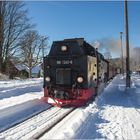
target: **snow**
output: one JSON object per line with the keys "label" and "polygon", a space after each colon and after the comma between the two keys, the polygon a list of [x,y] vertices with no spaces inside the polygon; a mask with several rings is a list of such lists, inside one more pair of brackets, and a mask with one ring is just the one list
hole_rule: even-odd
{"label": "snow", "polygon": [[1,73],[0,74],[0,80],[3,79],[4,80],[9,79],[9,76],[5,75]]}
{"label": "snow", "polygon": [[[126,89],[125,84],[125,75],[117,75],[101,92],[96,98],[94,102],[85,107],[78,108],[65,118],[58,124],[42,137],[41,139],[139,139],[140,137],[140,79],[140,75],[133,74],[131,78],[131,88]],[[53,122],[53,118],[54,119],[68,110],[68,108],[60,109],[56,107],[52,109],[47,110],[50,106],[40,100],[43,95],[42,84],[43,79],[39,78],[34,79],[24,80],[14,80],[0,81],[0,109],[1,113],[0,118],[0,139],[26,139],[30,138],[33,134],[37,133],[42,128],[49,123]]]}
{"label": "snow", "polygon": [[60,123],[54,128],[43,136],[42,139],[97,139],[101,138],[106,139],[139,139],[140,137],[140,120],[139,122],[140,116],[140,101],[139,103],[140,97],[140,78],[139,76],[133,77],[132,78],[132,86],[130,89],[126,89],[125,86],[125,80],[124,76],[118,75],[104,90],[96,99],[95,102],[94,102],[87,107],[78,109],[66,118],[65,119],[62,123]]}
{"label": "snow", "polygon": [[29,118],[48,108],[48,105],[39,100],[43,96],[42,83],[43,80],[40,78],[36,79],[20,80],[18,80],[0,81],[0,113],[1,111],[0,120],[0,132],[3,131],[8,128],[15,125],[15,124],[20,123],[20,122]]}

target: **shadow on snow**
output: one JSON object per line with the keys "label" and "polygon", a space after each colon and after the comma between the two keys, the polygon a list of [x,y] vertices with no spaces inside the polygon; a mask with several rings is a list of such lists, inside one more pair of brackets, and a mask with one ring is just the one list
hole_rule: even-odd
{"label": "shadow on snow", "polygon": [[0,99],[9,98],[9,97],[18,96],[26,93],[33,92],[41,92],[42,90],[41,84],[40,86],[38,85],[32,85],[30,86],[26,87],[28,86],[24,87],[25,86],[20,87],[17,87],[12,89],[0,91]]}

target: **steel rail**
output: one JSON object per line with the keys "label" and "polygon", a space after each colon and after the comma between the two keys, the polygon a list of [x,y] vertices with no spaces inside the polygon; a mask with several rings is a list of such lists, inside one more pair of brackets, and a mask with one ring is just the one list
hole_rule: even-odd
{"label": "steel rail", "polygon": [[48,125],[43,128],[38,132],[29,138],[30,139],[37,139],[41,138],[44,134],[48,132],[55,126],[60,122],[68,115],[76,109],[77,108],[72,108],[71,110],[63,114],[63,116],[62,116],[58,119],[51,123],[51,125]]}

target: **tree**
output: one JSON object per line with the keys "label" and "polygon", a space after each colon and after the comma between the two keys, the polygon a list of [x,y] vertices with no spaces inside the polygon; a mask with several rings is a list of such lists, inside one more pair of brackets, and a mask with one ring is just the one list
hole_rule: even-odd
{"label": "tree", "polygon": [[5,72],[7,68],[7,64],[10,58],[16,55],[17,51],[19,50],[18,46],[20,38],[21,38],[26,31],[32,27],[34,26],[30,24],[29,25],[29,20],[27,17],[27,10],[24,9],[24,2],[20,1],[1,1],[0,4],[0,36],[1,34],[0,41],[0,60],[1,58],[0,67],[1,69],[2,65],[3,64],[4,64],[3,71]]}
{"label": "tree", "polygon": [[139,69],[140,69],[140,47],[134,47],[131,52],[131,56],[130,63],[131,70],[136,71]]}
{"label": "tree", "polygon": [[0,1],[0,73],[2,70],[2,64],[3,60],[2,55],[3,41],[3,37],[4,35],[3,31],[4,27],[3,20],[3,3],[4,2]]}
{"label": "tree", "polygon": [[40,36],[37,32],[38,31],[33,30],[29,30],[29,32],[28,30],[22,38],[21,38],[19,46],[20,46],[20,52],[19,54],[21,62],[29,68],[29,77],[33,76],[32,75],[32,68],[41,62],[42,58],[44,54],[42,53],[44,53],[44,49],[46,46],[47,37]]}

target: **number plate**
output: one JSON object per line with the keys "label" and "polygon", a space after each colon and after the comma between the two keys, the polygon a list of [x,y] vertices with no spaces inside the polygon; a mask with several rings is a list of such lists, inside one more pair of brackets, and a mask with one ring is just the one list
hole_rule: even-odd
{"label": "number plate", "polygon": [[56,64],[68,64],[66,65],[71,64],[73,63],[72,60],[58,60],[57,59]]}

